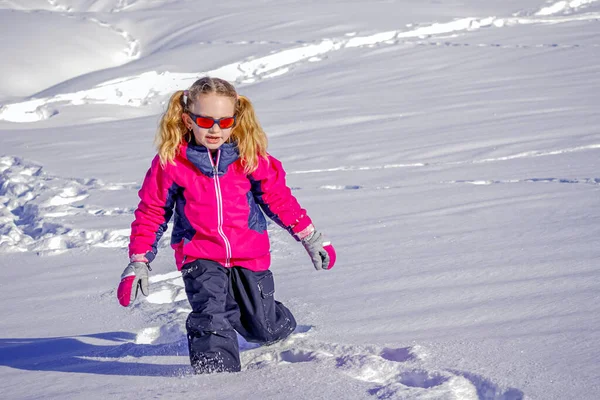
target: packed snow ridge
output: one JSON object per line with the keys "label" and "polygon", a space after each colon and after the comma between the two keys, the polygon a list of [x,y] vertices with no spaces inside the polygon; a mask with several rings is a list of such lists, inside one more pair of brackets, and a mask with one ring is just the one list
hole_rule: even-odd
{"label": "packed snow ridge", "polygon": [[[178,73],[150,71],[137,75],[110,80],[92,88],[71,93],[59,93],[53,96],[2,105],[0,109],[0,120],[22,123],[45,120],[59,113],[59,107],[89,104],[107,104],[140,107],[161,103],[173,91],[190,86],[199,76],[206,75],[217,76],[239,84],[251,84],[264,79],[274,78],[287,73],[296,65],[306,62],[317,62],[331,52],[352,48],[369,47],[377,45],[405,45],[408,38],[423,38],[474,31],[483,28],[510,26],[520,24],[552,24],[586,20],[598,20],[600,13],[573,14],[578,10],[598,1],[596,0],[575,0],[570,2],[562,1],[541,9],[529,17],[516,16],[503,18],[491,17],[480,18],[472,17],[461,18],[453,21],[420,26],[417,24],[408,26],[409,30],[394,30],[366,36],[358,36],[354,33],[349,33],[343,38],[324,39],[319,42],[282,50],[262,57],[252,58],[236,62],[208,71],[201,71],[190,73]],[[140,57],[139,43],[123,31],[98,20],[93,21],[109,27],[126,38],[129,44],[126,54],[132,60]]]}
{"label": "packed snow ridge", "polygon": [[545,16],[559,14],[561,13],[568,14],[572,13],[578,10],[598,1],[599,0],[575,0],[571,1],[560,1],[548,6],[541,9],[534,14],[537,16]]}

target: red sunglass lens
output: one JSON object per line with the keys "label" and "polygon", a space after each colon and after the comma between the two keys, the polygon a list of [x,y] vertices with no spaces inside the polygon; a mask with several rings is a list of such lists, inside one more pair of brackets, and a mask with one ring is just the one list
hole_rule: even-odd
{"label": "red sunglass lens", "polygon": [[225,118],[219,121],[219,125],[221,129],[226,129],[231,127],[234,125],[235,119],[232,117],[228,117],[230,118]]}
{"label": "red sunglass lens", "polygon": [[211,118],[201,117],[197,117],[196,119],[196,123],[199,127],[207,129],[210,129],[214,124],[214,120]]}

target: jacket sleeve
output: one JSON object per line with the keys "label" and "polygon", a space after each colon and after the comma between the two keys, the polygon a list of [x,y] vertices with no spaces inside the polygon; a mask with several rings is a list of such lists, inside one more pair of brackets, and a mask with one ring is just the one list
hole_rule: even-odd
{"label": "jacket sleeve", "polygon": [[155,257],[157,253],[157,248],[159,240],[167,229],[167,224],[173,213],[173,209],[175,202],[176,186],[171,177],[160,164],[159,158],[157,155],[152,162],[151,168],[148,170],[141,188],[139,192],[140,202],[134,214],[135,218],[131,226],[131,232],[129,248],[129,256],[136,255],[144,255],[148,262],[152,261]]}
{"label": "jacket sleeve", "polygon": [[285,172],[280,161],[270,155],[266,158],[260,158],[259,167],[249,177],[252,186],[252,190],[255,200],[260,206],[266,215],[280,226],[287,230],[298,239],[296,234],[301,232],[313,223],[307,214],[306,210],[301,207],[297,200],[292,194],[291,189],[287,186],[285,178]]}

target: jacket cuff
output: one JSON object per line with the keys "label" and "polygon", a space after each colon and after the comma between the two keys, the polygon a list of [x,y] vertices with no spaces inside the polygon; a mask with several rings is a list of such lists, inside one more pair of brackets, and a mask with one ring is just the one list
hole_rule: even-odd
{"label": "jacket cuff", "polygon": [[143,262],[148,263],[153,261],[156,255],[152,252],[148,252],[144,253],[133,251],[130,250],[129,254],[130,262]]}
{"label": "jacket cuff", "polygon": [[300,232],[296,233],[295,235],[298,240],[302,241],[312,236],[315,231],[316,231],[313,225],[312,224]]}
{"label": "jacket cuff", "polygon": [[299,241],[314,231],[315,229],[310,218],[306,215],[302,216],[297,223],[291,227],[291,231],[296,239]]}
{"label": "jacket cuff", "polygon": [[144,254],[134,254],[130,256],[130,262],[142,262],[147,263],[148,261],[148,260]]}

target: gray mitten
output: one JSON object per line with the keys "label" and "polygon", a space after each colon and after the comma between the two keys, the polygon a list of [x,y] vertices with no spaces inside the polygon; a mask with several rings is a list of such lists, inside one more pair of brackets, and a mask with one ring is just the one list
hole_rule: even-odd
{"label": "gray mitten", "polygon": [[326,269],[327,270],[333,268],[336,260],[336,253],[330,241],[325,240],[325,237],[319,232],[316,230],[309,235],[301,240],[301,242],[307,251],[311,259],[316,270]]}
{"label": "gray mitten", "polygon": [[118,287],[117,294],[118,299],[121,305],[125,307],[132,305],[136,298],[139,290],[141,291],[144,296],[148,296],[149,292],[148,272],[150,268],[148,263],[140,262],[131,262],[125,269],[122,274],[120,283]]}

